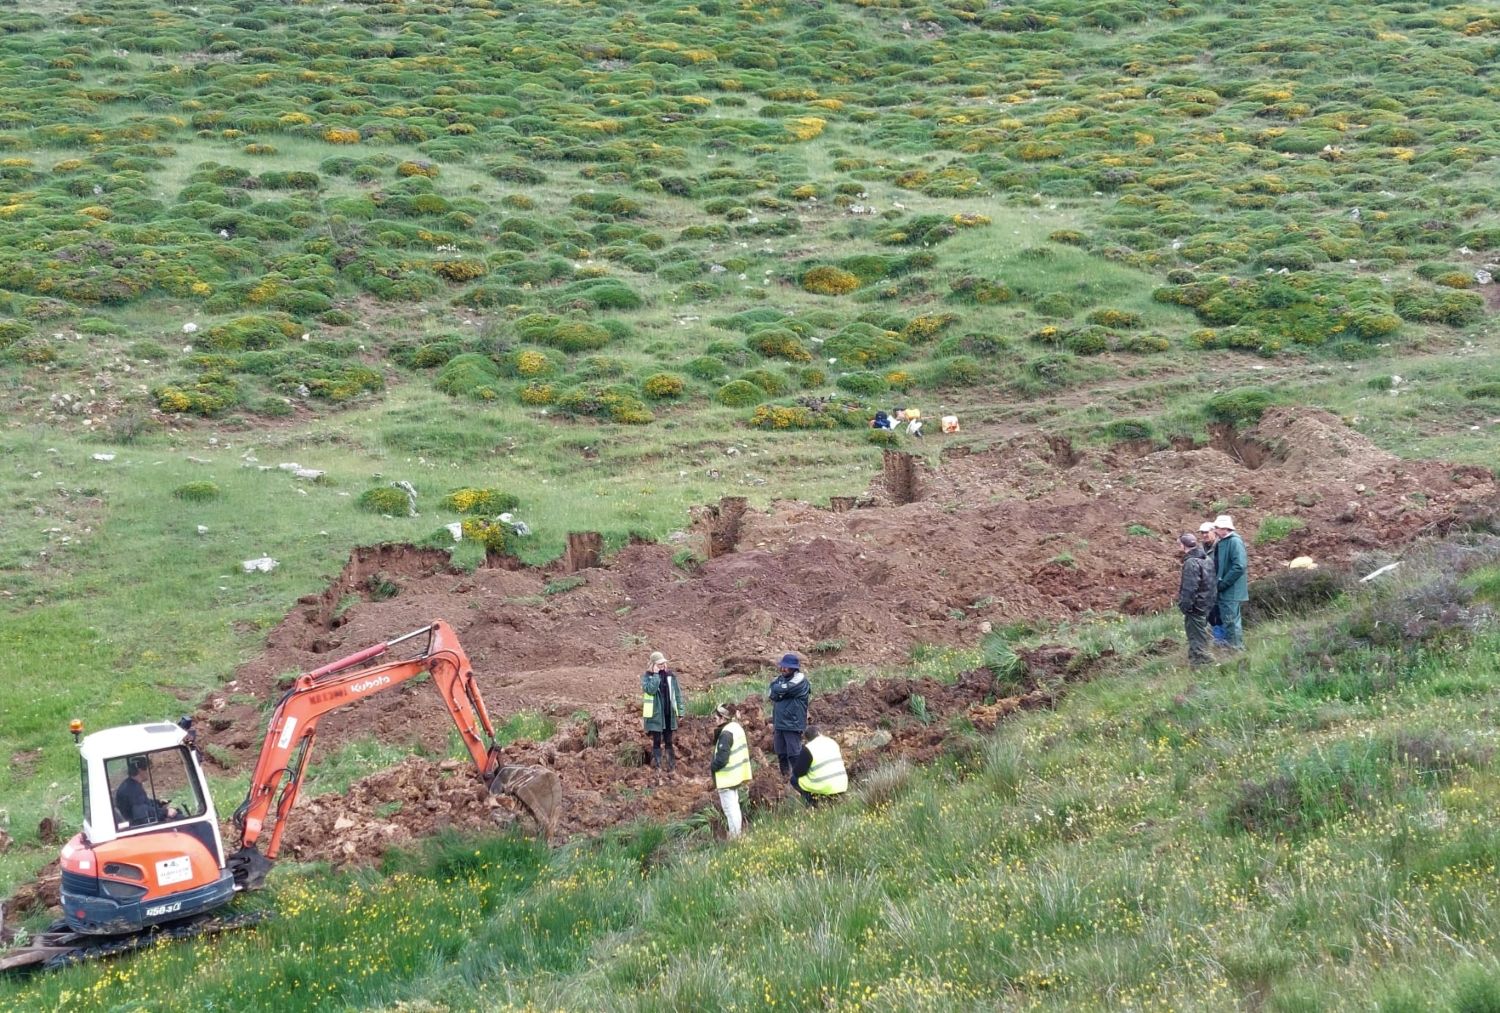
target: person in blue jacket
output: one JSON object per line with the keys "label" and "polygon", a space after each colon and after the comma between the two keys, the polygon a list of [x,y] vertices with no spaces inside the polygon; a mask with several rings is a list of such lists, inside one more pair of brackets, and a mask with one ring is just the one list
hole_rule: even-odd
{"label": "person in blue jacket", "polygon": [[801,661],[795,653],[786,653],[778,664],[778,674],[769,687],[768,697],[773,706],[772,721],[774,747],[781,775],[789,780],[793,762],[802,750],[802,734],[807,726],[808,703],[810,696],[810,684],[801,669]]}
{"label": "person in blue jacket", "polygon": [[1244,651],[1241,610],[1248,597],[1248,563],[1246,550],[1243,541],[1236,531],[1231,515],[1224,514],[1217,517],[1214,524],[1218,538],[1214,547],[1215,572],[1217,581],[1217,605],[1227,644],[1231,650]]}

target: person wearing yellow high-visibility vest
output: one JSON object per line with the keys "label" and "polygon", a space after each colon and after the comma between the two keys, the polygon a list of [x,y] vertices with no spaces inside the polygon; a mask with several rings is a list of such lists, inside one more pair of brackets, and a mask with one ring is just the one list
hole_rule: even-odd
{"label": "person wearing yellow high-visibility vest", "polygon": [[737,707],[732,704],[720,704],[714,712],[722,721],[715,733],[715,748],[710,767],[726,822],[727,835],[731,840],[740,836],[742,825],[738,787],[751,781],[752,772],[747,735],[737,719]]}
{"label": "person wearing yellow high-visibility vest", "polygon": [[809,725],[805,732],[802,752],[793,760],[792,783],[807,804],[811,806],[846,792],[848,785],[847,772],[840,748],[834,740],[822,734],[817,726]]}

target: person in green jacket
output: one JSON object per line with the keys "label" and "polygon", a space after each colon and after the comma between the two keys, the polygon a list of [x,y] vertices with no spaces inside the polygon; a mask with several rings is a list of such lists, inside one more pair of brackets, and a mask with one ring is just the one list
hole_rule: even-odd
{"label": "person in green jacket", "polygon": [[661,771],[663,747],[666,755],[666,771],[675,771],[676,760],[673,735],[678,725],[683,705],[678,681],[663,653],[655,652],[651,655],[648,671],[641,676],[641,684],[643,700],[642,715],[644,729],[650,734],[652,741],[652,767]]}
{"label": "person in green jacket", "polygon": [[1214,558],[1217,583],[1217,606],[1229,650],[1244,651],[1241,610],[1244,602],[1248,601],[1248,563],[1246,550],[1243,541],[1236,531],[1232,517],[1226,514],[1217,517],[1214,523],[1217,540],[1214,546]]}

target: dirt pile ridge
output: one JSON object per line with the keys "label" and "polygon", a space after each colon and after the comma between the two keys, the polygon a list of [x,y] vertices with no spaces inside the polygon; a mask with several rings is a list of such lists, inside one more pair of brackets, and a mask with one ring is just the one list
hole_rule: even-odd
{"label": "dirt pile ridge", "polygon": [[[690,694],[726,675],[752,673],[786,650],[816,651],[816,662],[872,667],[904,663],[914,644],[974,644],[984,623],[1060,619],[1091,612],[1141,613],[1166,607],[1179,566],[1170,538],[1226,507],[1247,538],[1253,577],[1302,554],[1336,565],[1370,549],[1400,547],[1425,530],[1441,530],[1465,509],[1496,497],[1495,481],[1486,469],[1398,460],[1321,410],[1275,408],[1248,434],[1218,434],[1212,447],[1159,449],[1139,444],[1077,449],[1061,438],[1025,435],[982,452],[948,454],[934,468],[916,463],[918,501],[894,506],[879,477],[853,508],[826,509],[788,500],[756,512],[736,498],[699,512],[689,537],[705,561],[690,572],[673,565],[674,545],[632,544],[600,566],[579,570],[580,587],[544,594],[564,565],[452,571],[442,553],[394,545],[360,549],[324,593],[303,598],[271,635],[266,649],[203,712],[215,746],[243,765],[259,745],[261,706],[276,696],[278,675],[310,669],[441,617],[455,624],[494,714],[538,708],[560,716],[633,696],[648,651],[665,651]],[[390,693],[324,720],[321,741],[331,744],[369,733],[394,742],[444,742],[448,718],[420,685]],[[1298,518],[1306,525],[1275,545],[1253,545],[1260,520],[1272,515]],[[253,696],[260,704],[228,703],[232,695]],[[338,605],[352,594],[361,600],[339,613]]]}
{"label": "dirt pile ridge", "polygon": [[[636,819],[674,821],[718,805],[708,770],[717,718],[685,716],[676,735],[677,771],[660,782],[649,765],[649,741],[630,706],[611,705],[563,729],[551,742],[516,742],[504,750],[505,763],[545,767],[557,772],[565,788],[555,840],[592,835]],[[999,696],[990,670],[975,669],[950,685],[931,680],[869,680],[813,697],[812,720],[841,743],[852,778],[896,757],[923,763],[945,751],[952,736],[950,720],[966,718],[981,730],[989,730],[1011,713],[1051,705],[1070,682],[1086,678],[1103,658],[1084,659],[1068,648],[1054,647],[1023,657],[1027,675],[1021,691]],[[387,850],[446,829],[481,831],[519,827],[533,833],[537,829],[514,799],[489,797],[469,763],[411,758],[357,783],[346,794],[326,794],[299,805],[285,834],[285,854],[301,859],[353,864],[375,861]],[[777,772],[771,729],[757,697],[742,701],[740,720],[747,733],[755,774],[748,793],[753,805],[775,804],[782,799],[800,805]],[[924,721],[912,702],[920,696]]]}

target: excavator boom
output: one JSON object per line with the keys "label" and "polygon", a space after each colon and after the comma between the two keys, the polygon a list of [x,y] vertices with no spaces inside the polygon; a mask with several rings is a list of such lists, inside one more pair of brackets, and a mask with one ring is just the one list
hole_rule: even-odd
{"label": "excavator boom", "polygon": [[[494,791],[499,762],[493,724],[476,686],[471,665],[452,628],[440,619],[430,625],[350,655],[298,677],[276,705],[271,717],[245,800],[233,816],[241,836],[240,849],[228,858],[240,890],[260,887],[279,850],[286,819],[296,801],[307,768],[318,722],[325,714],[396,687],[419,675],[428,674],[485,784]],[[398,645],[425,635],[426,646],[418,657],[371,665]],[[270,836],[263,854],[257,844],[268,827]]]}

